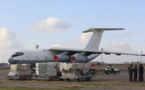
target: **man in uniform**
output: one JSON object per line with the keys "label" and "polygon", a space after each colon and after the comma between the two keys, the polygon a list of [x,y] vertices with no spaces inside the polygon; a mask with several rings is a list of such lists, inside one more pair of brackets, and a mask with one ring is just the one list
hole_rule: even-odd
{"label": "man in uniform", "polygon": [[128,73],[129,73],[131,65],[131,63],[128,68]]}
{"label": "man in uniform", "polygon": [[143,68],[142,64],[140,64],[139,69],[139,81],[142,82],[143,80],[144,66]]}
{"label": "man in uniform", "polygon": [[128,69],[129,73],[129,80],[132,81],[133,81],[132,78],[133,70],[133,66],[132,63]]}
{"label": "man in uniform", "polygon": [[137,65],[135,65],[134,70],[134,82],[137,82]]}

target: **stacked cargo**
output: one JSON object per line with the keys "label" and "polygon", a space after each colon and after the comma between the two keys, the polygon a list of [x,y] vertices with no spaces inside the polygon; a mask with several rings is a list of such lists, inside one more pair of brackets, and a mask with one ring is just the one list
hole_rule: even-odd
{"label": "stacked cargo", "polygon": [[51,80],[55,79],[55,80],[57,79],[58,81],[58,79],[70,81],[68,80],[87,80],[87,81],[91,79],[92,79],[93,76],[92,76],[90,72],[91,66],[90,68],[90,63],[59,63],[53,62],[49,62],[47,63],[36,63],[36,65],[35,69],[36,73],[32,76],[30,66],[29,64],[14,64],[9,67],[11,67],[11,71],[9,72],[8,77],[10,79],[28,79],[45,80]]}
{"label": "stacked cargo", "polygon": [[56,63],[54,62],[50,62],[48,63],[36,63],[36,74],[39,76],[45,77],[50,76],[56,76]]}
{"label": "stacked cargo", "polygon": [[31,77],[31,72],[30,65],[28,64],[13,64],[11,65],[10,66],[10,71],[8,75],[8,78],[11,79],[30,79]]}
{"label": "stacked cargo", "polygon": [[36,63],[36,72],[37,78],[33,78],[35,79],[48,80],[46,79],[51,80],[55,79],[68,80],[89,80],[93,77],[90,73],[90,63],[59,63],[53,62],[49,62],[47,63]]}
{"label": "stacked cargo", "polygon": [[34,79],[46,79],[53,80],[53,78],[57,76],[57,72],[56,63],[54,62],[50,62],[46,63],[36,63],[36,72],[37,78]]}
{"label": "stacked cargo", "polygon": [[68,80],[68,81],[71,80],[78,80],[78,81],[83,79],[84,80],[88,80],[92,79],[93,76],[90,74],[90,63],[60,63],[60,69],[62,73],[61,79]]}

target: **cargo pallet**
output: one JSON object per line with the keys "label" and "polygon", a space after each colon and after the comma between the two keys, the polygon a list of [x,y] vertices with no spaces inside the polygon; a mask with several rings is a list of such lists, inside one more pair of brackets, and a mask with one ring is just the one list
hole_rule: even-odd
{"label": "cargo pallet", "polygon": [[6,77],[10,80],[31,80],[32,75],[20,75],[16,76],[8,76]]}
{"label": "cargo pallet", "polygon": [[60,77],[61,80],[70,81],[90,81],[92,79],[93,75],[83,75],[85,76],[82,75],[80,76],[64,76]]}

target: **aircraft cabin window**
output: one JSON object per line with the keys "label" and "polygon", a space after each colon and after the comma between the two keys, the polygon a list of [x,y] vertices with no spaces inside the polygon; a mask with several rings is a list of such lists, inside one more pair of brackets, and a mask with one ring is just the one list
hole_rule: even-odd
{"label": "aircraft cabin window", "polygon": [[22,52],[17,52],[13,54],[12,57],[21,56],[25,54]]}

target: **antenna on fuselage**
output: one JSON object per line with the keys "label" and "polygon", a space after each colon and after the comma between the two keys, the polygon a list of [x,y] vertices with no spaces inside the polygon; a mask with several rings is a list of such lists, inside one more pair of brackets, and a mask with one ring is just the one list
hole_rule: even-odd
{"label": "antenna on fuselage", "polygon": [[39,49],[39,45],[36,45],[36,49]]}

